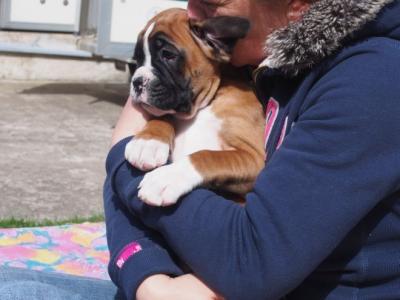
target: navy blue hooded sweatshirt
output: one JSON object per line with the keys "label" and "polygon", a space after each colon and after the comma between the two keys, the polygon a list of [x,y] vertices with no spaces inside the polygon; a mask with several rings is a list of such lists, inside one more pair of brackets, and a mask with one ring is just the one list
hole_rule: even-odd
{"label": "navy blue hooded sweatshirt", "polygon": [[146,206],[137,198],[137,187],[144,175],[124,161],[124,148],[129,139],[125,139],[112,148],[107,159],[107,178],[103,188],[108,240],[111,256],[109,271],[111,278],[124,292],[128,299],[134,299],[137,287],[148,275],[160,273],[176,276],[184,273],[177,262],[177,257],[213,289],[229,300],[250,299],[359,299],[400,299],[400,0],[321,0],[316,2],[302,20],[272,34],[267,42],[270,55],[254,73],[257,92],[266,109],[266,139],[267,161],[243,207],[204,189],[197,189],[185,196],[174,206],[163,208]]}

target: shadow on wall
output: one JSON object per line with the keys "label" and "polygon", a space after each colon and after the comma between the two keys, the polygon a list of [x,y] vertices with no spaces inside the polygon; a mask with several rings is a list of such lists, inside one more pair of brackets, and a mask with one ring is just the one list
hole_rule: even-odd
{"label": "shadow on wall", "polygon": [[83,83],[47,83],[42,85],[31,88],[25,89],[20,94],[81,94],[91,96],[97,99],[93,101],[89,104],[93,104],[99,102],[107,102],[112,103],[116,105],[122,106],[124,105],[129,94],[129,84],[125,83],[121,84],[84,83]]}

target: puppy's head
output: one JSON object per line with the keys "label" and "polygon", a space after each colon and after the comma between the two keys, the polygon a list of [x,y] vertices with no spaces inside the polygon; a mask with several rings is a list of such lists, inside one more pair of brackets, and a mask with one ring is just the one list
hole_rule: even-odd
{"label": "puppy's head", "polygon": [[133,75],[131,85],[131,94],[133,101],[139,103],[150,113],[157,116],[168,114],[173,114],[180,118],[190,118],[194,116],[199,108],[205,107],[214,96],[220,82],[219,65],[228,62],[234,46],[237,40],[245,36],[249,28],[249,22],[245,19],[237,17],[218,17],[205,20],[201,22],[189,21],[186,11],[182,9],[170,9],[160,13],[150,20],[138,38],[133,58],[137,61],[137,68]]}

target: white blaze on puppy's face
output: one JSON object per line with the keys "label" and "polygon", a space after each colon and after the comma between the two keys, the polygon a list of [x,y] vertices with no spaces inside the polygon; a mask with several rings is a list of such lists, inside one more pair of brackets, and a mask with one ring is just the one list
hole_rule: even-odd
{"label": "white blaze on puppy's face", "polygon": [[151,56],[149,44],[149,37],[154,28],[155,24],[153,21],[146,31],[144,35],[143,41],[144,61],[143,65],[138,68],[135,72],[132,78],[130,92],[134,102],[141,102],[148,103],[148,90],[149,84],[155,77],[153,73],[152,66]]}

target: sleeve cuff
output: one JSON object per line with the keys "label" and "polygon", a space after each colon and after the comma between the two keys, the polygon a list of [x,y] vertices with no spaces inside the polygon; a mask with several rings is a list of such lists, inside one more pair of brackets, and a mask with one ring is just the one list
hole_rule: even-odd
{"label": "sleeve cuff", "polygon": [[[127,299],[136,299],[136,293],[139,286],[147,277],[157,274],[165,274],[171,276],[178,276],[183,274],[182,270],[178,267],[168,252],[156,246],[154,247],[144,249],[131,256],[123,265],[121,269],[119,269],[118,280],[119,285]],[[113,267],[118,269],[117,262],[115,262]]]}
{"label": "sleeve cuff", "polygon": [[134,137],[132,136],[125,138],[120,141],[111,148],[107,156],[106,161],[106,169],[108,175],[111,171],[120,165],[125,161],[125,156],[124,156],[126,144]]}
{"label": "sleeve cuff", "polygon": [[135,196],[135,194],[137,191],[137,187],[141,180],[144,172],[131,166],[129,162],[125,158],[125,150],[126,144],[134,137],[130,136],[120,141],[112,147],[108,154],[106,161],[106,169],[107,173],[110,177],[111,181],[111,186],[113,191],[119,198],[125,202]]}

